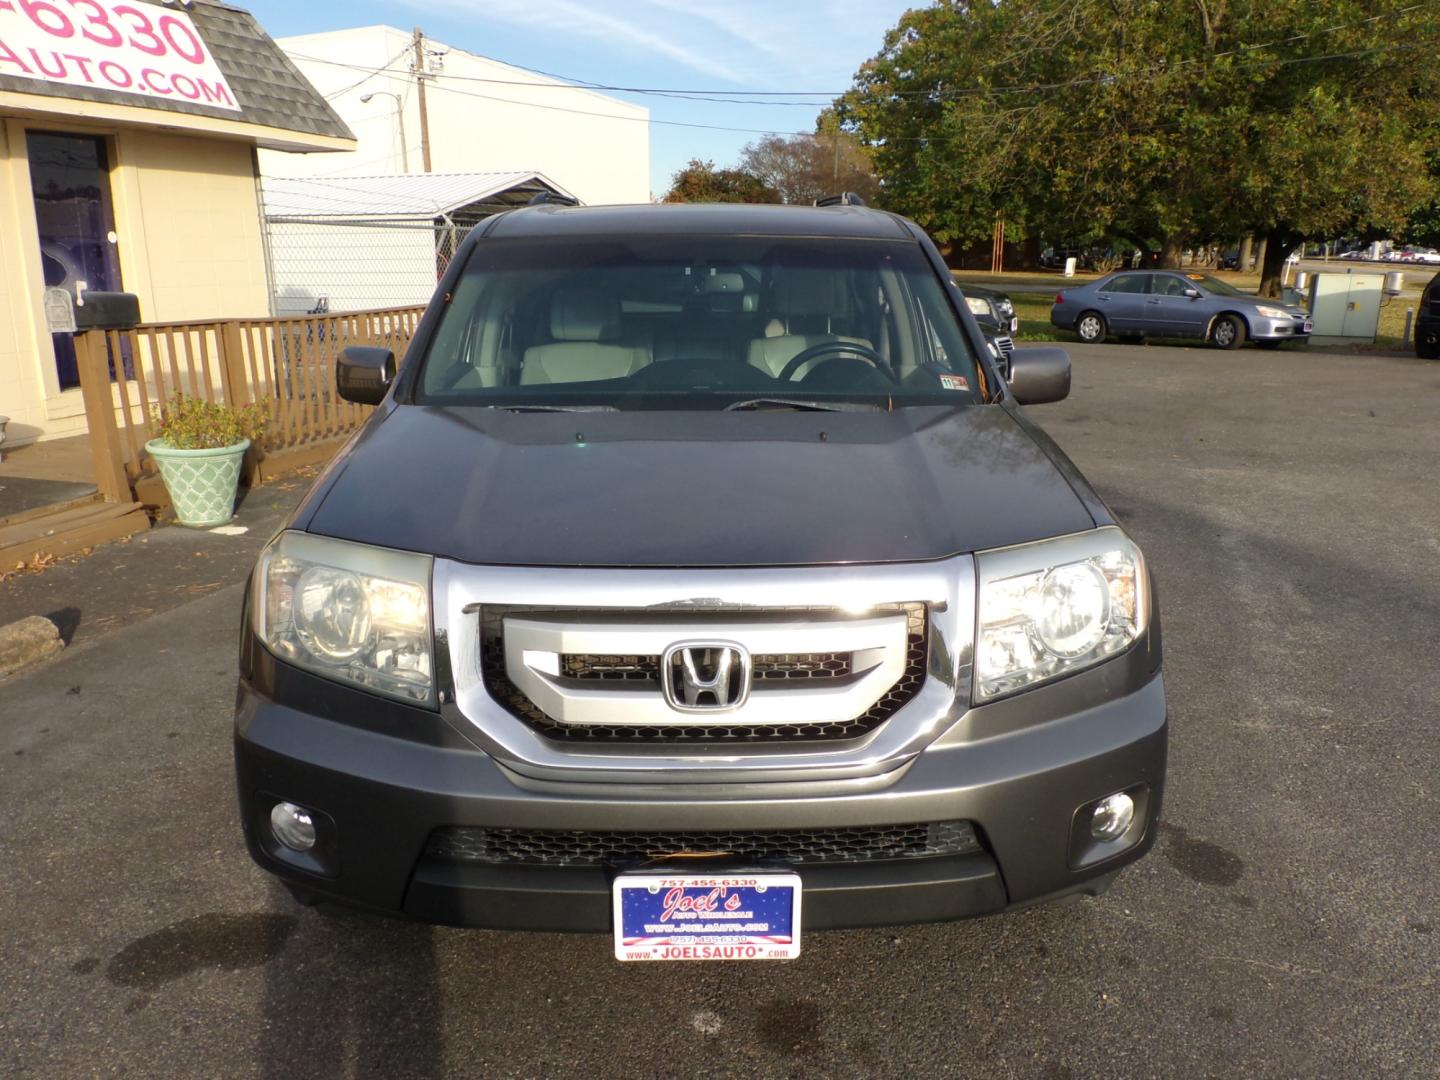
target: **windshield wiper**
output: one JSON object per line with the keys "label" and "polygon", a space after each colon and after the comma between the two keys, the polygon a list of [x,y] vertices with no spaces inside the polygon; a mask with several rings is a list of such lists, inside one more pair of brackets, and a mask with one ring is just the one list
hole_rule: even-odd
{"label": "windshield wiper", "polygon": [[526,404],[494,405],[490,407],[503,409],[514,412],[567,413],[579,413],[610,412],[619,411],[616,406],[599,404],[591,405],[544,404],[530,403]]}
{"label": "windshield wiper", "polygon": [[766,396],[742,400],[726,405],[722,411],[734,411],[768,409],[791,409],[799,411],[844,412],[884,411],[882,406],[874,403],[849,401],[824,401],[810,399]]}

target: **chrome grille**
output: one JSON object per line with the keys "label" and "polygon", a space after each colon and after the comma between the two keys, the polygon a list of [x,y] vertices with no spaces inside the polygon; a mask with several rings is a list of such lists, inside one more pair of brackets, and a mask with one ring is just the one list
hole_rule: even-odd
{"label": "chrome grille", "polygon": [[428,856],[457,862],[536,865],[572,868],[635,865],[681,853],[723,854],[745,861],[779,861],[791,864],[848,863],[967,854],[981,849],[972,824],[964,820],[900,825],[838,827],[802,830],[734,831],[626,831],[538,830],[479,827],[448,827],[432,831],[427,847]]}
{"label": "chrome grille", "polygon": [[[916,695],[924,681],[927,661],[928,621],[923,603],[877,605],[876,614],[906,614],[906,653],[903,674],[869,709],[855,717],[838,716],[821,722],[744,724],[717,717],[717,723],[655,724],[567,724],[548,715],[514,684],[506,670],[504,618],[582,614],[593,619],[602,613],[487,605],[481,608],[481,671],[488,694],[508,711],[548,739],[573,743],[722,744],[852,740],[874,731]],[[611,682],[639,690],[658,681],[659,655],[647,654],[565,654],[561,658],[560,674],[586,683]],[[851,673],[848,654],[833,653],[763,654],[753,655],[755,684],[762,685],[847,678]],[[782,617],[813,613],[817,619],[836,617],[833,609],[805,608],[746,613]],[[687,610],[682,614],[687,630],[703,625],[703,614]],[[650,618],[660,614],[649,608],[643,614]],[[609,613],[634,617],[637,612]]]}
{"label": "chrome grille", "polygon": [[1003,357],[1008,358],[1013,352],[1015,347],[1013,339],[1009,336],[996,336],[994,340]]}

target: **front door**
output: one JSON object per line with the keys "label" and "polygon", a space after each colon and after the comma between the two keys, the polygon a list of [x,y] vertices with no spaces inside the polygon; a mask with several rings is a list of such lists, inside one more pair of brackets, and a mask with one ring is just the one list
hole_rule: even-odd
{"label": "front door", "polygon": [[[31,132],[26,136],[45,287],[62,287],[76,300],[87,291],[119,291],[122,285],[115,236],[107,150],[104,138],[55,133]],[[72,334],[58,333],[52,335],[58,379],[62,391],[80,385]]]}
{"label": "front door", "polygon": [[1152,276],[1151,292],[1146,305],[1146,333],[1152,336],[1203,336],[1207,320],[1206,305],[1200,296],[1187,296],[1186,292],[1199,293],[1198,285],[1177,274],[1157,273]]}

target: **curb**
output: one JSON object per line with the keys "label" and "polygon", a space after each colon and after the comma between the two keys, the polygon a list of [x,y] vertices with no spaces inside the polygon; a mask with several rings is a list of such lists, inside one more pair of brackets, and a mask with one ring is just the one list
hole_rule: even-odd
{"label": "curb", "polygon": [[31,616],[0,628],[0,679],[63,650],[64,644],[57,627],[51,620],[40,616]]}

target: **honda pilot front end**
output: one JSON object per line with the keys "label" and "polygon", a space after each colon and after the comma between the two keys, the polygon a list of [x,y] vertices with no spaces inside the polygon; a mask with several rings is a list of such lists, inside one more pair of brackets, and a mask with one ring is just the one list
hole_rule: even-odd
{"label": "honda pilot front end", "polygon": [[1065,456],[1018,407],[1065,396],[1070,367],[1059,349],[1015,349],[1006,380],[928,238],[903,218],[842,204],[828,207],[536,207],[492,217],[465,240],[400,366],[382,347],[351,347],[337,367],[341,393],[379,407],[260,557],[246,597],[235,742],[242,824],[254,859],[299,895],[466,927],[604,932],[625,960],[790,958],[810,930],[965,918],[1101,890],[1152,844],[1164,786],[1167,730],[1158,608],[1144,556]]}

